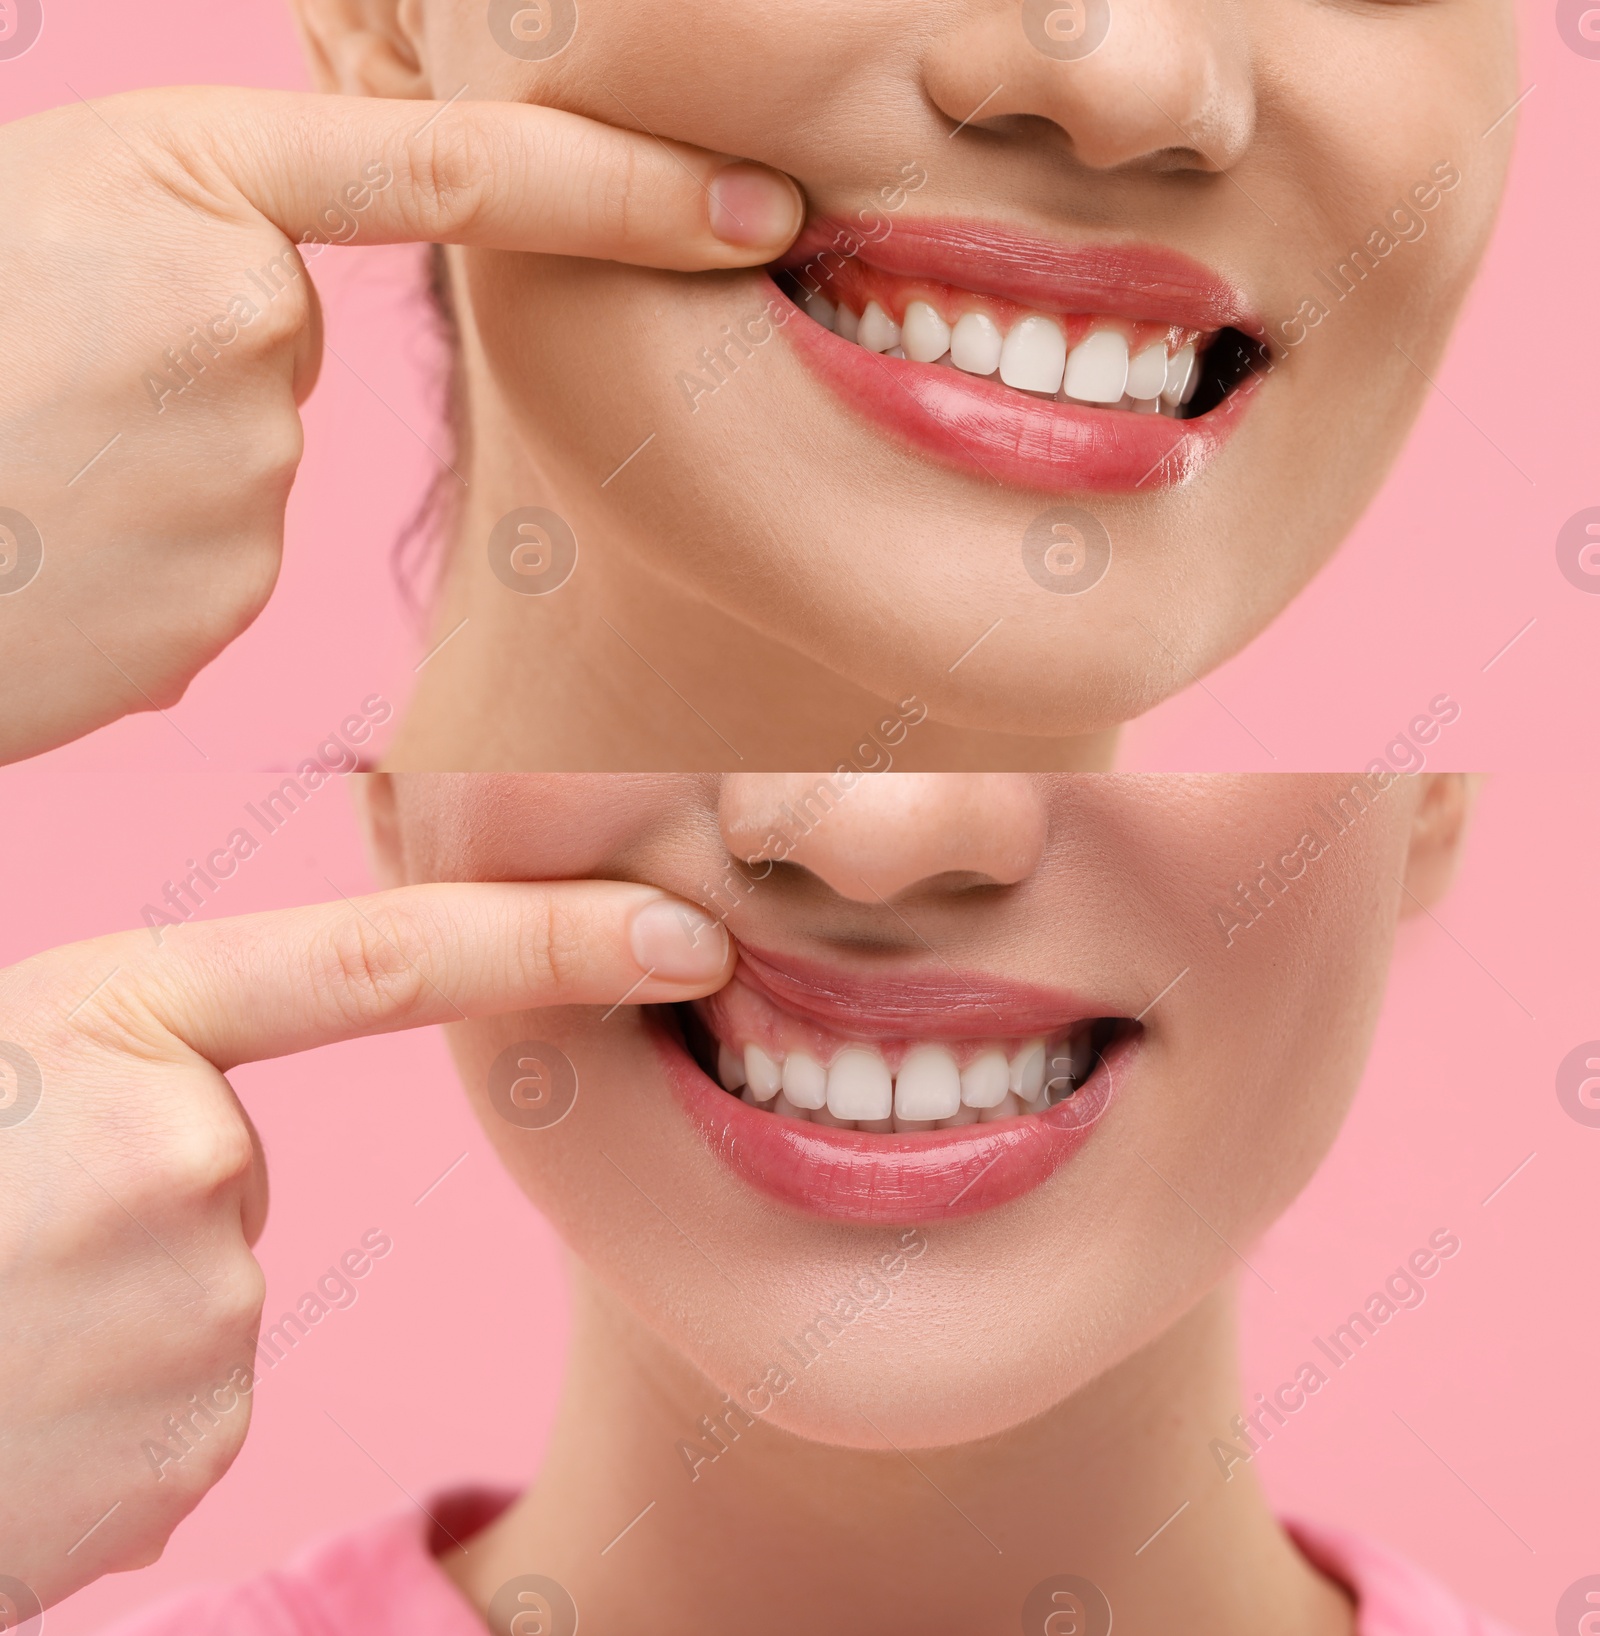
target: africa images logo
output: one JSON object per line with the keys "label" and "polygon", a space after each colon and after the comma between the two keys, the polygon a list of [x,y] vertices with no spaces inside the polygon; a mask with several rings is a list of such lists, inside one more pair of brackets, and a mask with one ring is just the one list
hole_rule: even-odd
{"label": "africa images logo", "polygon": [[43,29],[42,0],[0,0],[0,61],[8,61],[23,56],[37,41]]}

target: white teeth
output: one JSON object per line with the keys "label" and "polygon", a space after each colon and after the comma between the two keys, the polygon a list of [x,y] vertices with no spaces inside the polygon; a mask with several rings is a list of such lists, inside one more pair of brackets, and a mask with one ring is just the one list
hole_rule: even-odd
{"label": "white teeth", "polygon": [[1067,359],[1065,337],[1059,326],[1046,318],[1030,316],[1015,325],[1005,337],[1000,359],[1000,376],[1004,383],[1015,388],[1053,394],[1060,390]]}
{"label": "white teeth", "polygon": [[1191,344],[1183,347],[1169,359],[1165,381],[1161,395],[1163,401],[1174,406],[1187,401],[1192,394],[1197,375],[1195,347]]}
{"label": "white teeth", "polygon": [[961,1100],[966,1107],[974,1110],[996,1105],[1003,1099],[1010,1087],[1010,1066],[1004,1052],[994,1049],[983,1052],[963,1069],[960,1076]]}
{"label": "white teeth", "polygon": [[1124,395],[1129,373],[1128,345],[1125,337],[1116,330],[1102,330],[1092,333],[1072,351],[1067,360],[1063,390],[1067,396],[1082,402],[1114,404]]}
{"label": "white teeth", "polygon": [[1062,324],[1041,315],[1026,315],[1004,333],[986,311],[967,311],[952,326],[931,302],[919,298],[907,304],[903,324],[897,324],[880,301],[870,299],[859,318],[848,305],[835,305],[819,292],[800,299],[809,315],[844,339],[879,354],[924,364],[949,365],[975,376],[998,377],[1012,388],[1133,413],[1174,415],[1195,396],[1201,373],[1195,343],[1188,343],[1169,358],[1163,341],[1149,341],[1131,358],[1127,336],[1119,329],[1097,328],[1069,352]]}
{"label": "white teeth", "polygon": [[997,326],[985,313],[969,312],[959,318],[953,330],[950,345],[951,362],[957,368],[974,375],[985,376],[994,374],[1000,365],[1004,340]]}
{"label": "white teeth", "polygon": [[1028,1044],[1010,1063],[1009,1091],[1024,1101],[1034,1100],[1040,1095],[1045,1079],[1045,1047],[1043,1041],[1036,1040]]}
{"label": "white teeth", "polygon": [[1152,409],[1165,387],[1167,371],[1167,357],[1165,345],[1158,341],[1147,346],[1132,359],[1129,366],[1125,390],[1129,397],[1150,404]]}
{"label": "white teeth", "polygon": [[749,1087],[757,1101],[769,1101],[782,1089],[782,1071],[780,1065],[757,1045],[747,1044],[744,1051],[744,1069]]}
{"label": "white teeth", "polygon": [[833,1061],[827,1076],[827,1106],[836,1118],[863,1121],[889,1120],[893,1106],[893,1084],[887,1065],[876,1051],[850,1047],[841,1052]]}
{"label": "white teeth", "polygon": [[936,1044],[914,1047],[904,1058],[895,1080],[894,1108],[897,1125],[901,1120],[934,1122],[954,1115],[961,1106],[961,1078],[953,1054]]}
{"label": "white teeth", "polygon": [[802,307],[810,317],[827,328],[833,328],[836,306],[819,292],[802,297]]}
{"label": "white teeth", "polygon": [[931,1130],[1045,1112],[1089,1079],[1095,1059],[1092,1035],[1085,1028],[1072,1039],[1029,1039],[1011,1057],[999,1046],[985,1046],[962,1068],[950,1046],[929,1042],[908,1045],[897,1069],[892,1072],[879,1048],[866,1044],[846,1045],[827,1067],[808,1050],[790,1050],[780,1061],[762,1047],[748,1043],[740,1054],[718,1041],[715,1070],[725,1089],[749,1104],[832,1127],[874,1131]]}
{"label": "white teeth", "polygon": [[747,1075],[742,1059],[733,1053],[726,1044],[718,1043],[718,1076],[725,1090],[737,1091],[747,1083]]}
{"label": "white teeth", "polygon": [[782,1072],[782,1092],[795,1106],[813,1110],[823,1108],[827,1103],[828,1072],[817,1060],[802,1052],[790,1052],[785,1060]]}
{"label": "white teeth", "polygon": [[873,352],[884,353],[900,345],[901,337],[900,329],[878,303],[869,302],[861,317],[857,335],[858,344]]}
{"label": "white teeth", "polygon": [[914,301],[907,306],[902,331],[902,344],[909,360],[925,363],[937,362],[951,347],[951,329],[940,314],[928,302]]}

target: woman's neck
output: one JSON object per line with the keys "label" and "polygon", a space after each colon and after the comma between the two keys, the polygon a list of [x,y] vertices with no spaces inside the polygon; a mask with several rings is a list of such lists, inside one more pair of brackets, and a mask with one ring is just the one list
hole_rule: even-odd
{"label": "woman's neck", "polygon": [[[862,770],[1104,770],[1113,760],[1116,731],[1069,739],[997,734],[939,723],[910,687],[881,699],[606,545],[604,498],[568,496],[532,466],[481,366],[467,370],[474,386],[470,483],[463,494],[450,563],[411,703],[386,758],[387,767],[474,770],[830,770],[846,763]],[[579,566],[557,591],[533,596],[510,589],[490,570],[486,544],[501,518],[532,503],[556,510],[579,530]]]}
{"label": "woman's neck", "polygon": [[[1351,1636],[1350,1601],[1304,1561],[1270,1513],[1249,1465],[1224,1478],[1210,1447],[1236,1412],[1231,1291],[1217,1292],[1155,1342],[1043,1416],[983,1442],[940,1449],[841,1449],[803,1441],[762,1421],[733,1420],[720,1393],[578,1271],[568,1381],[541,1472],[524,1497],[442,1566],[481,1611],[508,1580],[532,1572],[557,1579],[573,1597],[590,1632],[648,1630],[671,1636],[761,1629],[768,1636],[858,1636],[890,1630],[1015,1631],[1030,1590],[1063,1573],[1091,1580],[1108,1598],[1121,1636]],[[701,1420],[722,1413],[720,1435]]]}

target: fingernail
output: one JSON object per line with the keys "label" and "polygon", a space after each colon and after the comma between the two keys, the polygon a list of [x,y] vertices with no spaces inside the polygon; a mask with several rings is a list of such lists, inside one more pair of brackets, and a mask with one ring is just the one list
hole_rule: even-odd
{"label": "fingernail", "polygon": [[647,905],[635,915],[630,932],[632,954],[638,965],[658,979],[670,982],[697,983],[719,974],[727,958],[727,935],[720,923],[679,900],[661,899]]}
{"label": "fingernail", "polygon": [[797,187],[789,178],[765,167],[749,163],[735,163],[725,168],[710,181],[710,226],[715,236],[729,244],[744,247],[786,247],[800,229],[803,213],[802,199]]}

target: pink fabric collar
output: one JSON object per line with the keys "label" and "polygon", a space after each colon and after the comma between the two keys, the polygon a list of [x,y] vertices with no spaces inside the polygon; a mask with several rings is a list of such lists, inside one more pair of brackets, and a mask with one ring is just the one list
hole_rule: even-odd
{"label": "pink fabric collar", "polygon": [[[514,1490],[462,1489],[444,1493],[429,1502],[431,1522],[408,1510],[309,1546],[284,1568],[239,1585],[185,1593],[118,1627],[113,1636],[485,1636],[481,1620],[439,1568],[434,1555],[453,1540],[464,1541],[494,1520],[515,1498]],[[1380,1547],[1345,1531],[1293,1520],[1285,1523],[1298,1547],[1316,1567],[1349,1589],[1358,1606],[1358,1636],[1515,1636],[1508,1628],[1468,1609],[1429,1576]]]}

